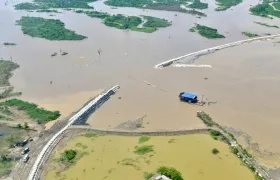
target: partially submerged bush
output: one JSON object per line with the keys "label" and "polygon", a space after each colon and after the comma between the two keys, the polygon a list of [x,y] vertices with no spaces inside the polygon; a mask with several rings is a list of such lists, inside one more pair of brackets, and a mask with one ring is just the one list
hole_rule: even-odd
{"label": "partially submerged bush", "polygon": [[61,160],[61,161],[65,161],[70,162],[76,157],[77,153],[75,150],[69,149],[71,150],[65,150],[62,155]]}
{"label": "partially submerged bush", "polygon": [[216,155],[217,154],[219,153],[219,150],[215,148],[213,148],[212,151],[212,153]]}
{"label": "partially submerged bush", "polygon": [[139,147],[137,146],[135,147],[135,151],[133,151],[137,154],[141,155],[146,154],[150,152],[153,152],[153,146],[151,145],[144,145]]}
{"label": "partially submerged bush", "polygon": [[180,172],[174,168],[172,167],[167,167],[163,166],[159,168],[158,167],[157,173],[158,173],[167,177],[173,180],[183,180],[183,178]]}
{"label": "partially submerged bush", "polygon": [[147,136],[141,136],[139,139],[139,143],[143,143],[149,140],[151,138]]}

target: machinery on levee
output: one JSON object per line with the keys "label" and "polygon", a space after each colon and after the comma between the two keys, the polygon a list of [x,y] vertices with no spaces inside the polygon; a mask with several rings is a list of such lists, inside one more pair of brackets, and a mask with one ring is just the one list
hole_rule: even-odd
{"label": "machinery on levee", "polygon": [[181,92],[179,95],[180,100],[185,102],[195,104],[193,103],[198,103],[197,95],[190,93],[185,92]]}

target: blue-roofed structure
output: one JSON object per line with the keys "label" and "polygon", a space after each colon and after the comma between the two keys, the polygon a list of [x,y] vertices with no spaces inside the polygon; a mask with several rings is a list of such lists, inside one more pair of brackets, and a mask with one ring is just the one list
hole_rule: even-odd
{"label": "blue-roofed structure", "polygon": [[197,95],[190,93],[185,92],[181,92],[179,96],[180,100],[183,101],[190,103],[197,103],[198,102],[197,97]]}

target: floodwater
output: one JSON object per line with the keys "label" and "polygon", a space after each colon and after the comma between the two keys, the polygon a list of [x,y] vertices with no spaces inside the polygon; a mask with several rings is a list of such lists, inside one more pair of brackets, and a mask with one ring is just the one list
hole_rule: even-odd
{"label": "floodwater", "polygon": [[[196,117],[196,110],[204,110],[223,126],[228,126],[247,133],[251,136],[254,142],[259,144],[260,150],[271,154],[280,153],[280,142],[275,139],[280,133],[277,129],[279,125],[277,109],[279,98],[277,94],[280,88],[279,75],[279,45],[269,42],[258,42],[220,51],[196,60],[197,64],[210,64],[213,68],[174,68],[170,67],[162,70],[153,69],[154,65],[160,62],[195,51],[225,43],[246,39],[240,32],[245,31],[261,34],[265,33],[278,34],[279,29],[264,27],[253,22],[258,21],[276,25],[280,23],[279,19],[275,18],[271,20],[250,15],[248,9],[260,1],[254,0],[249,0],[224,12],[216,12],[212,10],[216,7],[214,1],[209,4],[209,9],[204,11],[209,17],[199,19],[192,15],[179,13],[129,8],[122,8],[112,9],[106,6],[100,0],[92,4],[95,9],[113,14],[121,13],[128,15],[148,15],[168,19],[173,25],[150,34],[120,30],[103,25],[99,19],[90,18],[82,14],[76,14],[70,11],[64,11],[51,17],[46,13],[34,13],[14,10],[12,6],[18,2],[10,0],[6,7],[3,1],[0,2],[0,42],[16,42],[17,46],[10,47],[0,46],[0,58],[11,59],[21,66],[10,80],[16,91],[23,92],[22,99],[37,103],[41,106],[53,110],[60,110],[64,118],[75,111],[91,97],[95,96],[99,90],[118,84],[121,88],[118,93],[102,106],[88,121],[90,125],[100,128],[113,128],[123,122],[137,119],[144,116],[144,129],[186,129],[205,127]],[[43,39],[30,37],[22,33],[19,26],[14,23],[23,15],[57,18],[64,22],[66,27],[88,37],[82,41],[50,41]],[[188,31],[194,23],[200,23],[216,28],[228,38],[218,40],[209,40]],[[204,107],[187,105],[178,101],[178,94],[183,91],[189,91],[216,103]],[[279,161],[273,155],[272,161],[264,164],[270,167],[280,167]],[[50,55],[55,52],[59,53],[60,49],[69,53],[68,55],[52,57]],[[97,52],[98,48],[102,51],[101,56]]]}
{"label": "floodwater", "polygon": [[[120,179],[129,179],[142,180],[145,172],[153,173],[161,166],[173,167],[180,171],[185,179],[207,180],[214,179],[243,180],[243,179],[250,180],[254,179],[253,173],[241,163],[239,159],[229,151],[229,147],[225,144],[221,142],[213,140],[209,135],[202,135],[173,136],[157,137],[153,137],[144,143],[140,144],[138,142],[139,137],[107,136],[100,136],[96,138],[79,137],[69,141],[66,146],[61,149],[54,155],[53,159],[57,159],[64,150],[69,149],[75,149],[81,154],[89,153],[82,157],[72,166],[58,174],[56,173],[59,169],[53,170],[47,173],[46,180],[57,179],[80,179],[89,180],[94,176],[95,179],[101,179],[105,178],[109,180]],[[134,147],[142,145],[153,145],[154,152],[140,156],[134,153]],[[212,155],[212,148],[216,148],[221,152],[217,155]],[[56,161],[52,161],[50,168],[57,167]]]}

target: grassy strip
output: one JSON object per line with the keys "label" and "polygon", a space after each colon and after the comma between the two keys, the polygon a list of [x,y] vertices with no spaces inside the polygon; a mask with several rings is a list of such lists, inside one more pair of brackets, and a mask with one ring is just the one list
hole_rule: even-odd
{"label": "grassy strip", "polygon": [[[213,121],[211,117],[209,115],[202,111],[198,111],[197,113],[197,117],[202,120],[205,124],[206,125],[210,127],[215,127],[219,129],[220,131],[215,130],[211,129],[209,132],[211,136],[215,139],[221,138],[219,139],[227,143],[230,147],[232,153],[233,153],[244,162],[244,166],[245,164],[252,172],[257,173],[256,168],[254,165],[255,164],[250,164],[241,156],[240,151],[242,151],[242,154],[247,158],[253,158],[252,154],[251,154],[244,148],[239,144],[237,142],[233,134],[230,133],[222,127],[217,123]],[[265,178],[261,177],[257,174],[256,173],[255,179],[258,180],[268,180]],[[219,152],[218,150],[214,148],[212,151],[213,154],[218,154]],[[233,144],[229,141],[235,141],[236,144],[233,146],[234,142]]]}
{"label": "grassy strip", "polygon": [[279,28],[279,26],[274,25],[270,25],[266,23],[257,22],[253,22],[255,23],[263,26],[274,28]]}
{"label": "grassy strip", "polygon": [[207,3],[203,3],[199,0],[194,0],[193,3],[187,6],[188,8],[199,9],[207,9],[208,8],[208,4]]}
{"label": "grassy strip", "polygon": [[248,37],[258,37],[259,35],[258,34],[254,34],[249,32],[242,32],[242,34]]}
{"label": "grassy strip", "polygon": [[38,124],[44,123],[49,121],[57,119],[60,115],[59,111],[49,111],[42,108],[37,108],[39,107],[35,104],[27,102],[17,99],[11,99],[0,103],[0,106],[17,107],[18,110],[21,110],[26,112],[30,118],[31,118],[37,121]]}
{"label": "grassy strip", "polygon": [[198,24],[197,24],[189,30],[192,32],[196,32],[202,36],[208,38],[208,39],[212,39],[225,38],[225,36],[218,33],[217,29],[216,29],[202,25]]}
{"label": "grassy strip", "polygon": [[37,12],[41,12],[54,13],[60,13],[56,10],[42,9],[35,11]]}
{"label": "grassy strip", "polygon": [[12,73],[10,73],[19,67],[19,65],[11,61],[5,60],[0,60],[0,87],[6,86],[10,86],[9,79],[12,75]]}
{"label": "grassy strip", "polygon": [[241,0],[216,0],[216,3],[217,1],[219,7],[214,10],[217,11],[224,11],[232,7],[233,6],[235,6],[241,3],[243,1]]}
{"label": "grassy strip", "polygon": [[[106,3],[105,4],[110,6],[125,7],[133,7],[147,9],[161,10],[168,11],[173,11],[185,13],[202,16],[206,16],[207,15],[203,13],[198,11],[192,10],[186,10],[181,8],[180,5],[183,5],[193,1],[194,0],[159,0],[155,1],[149,0],[140,0],[142,1],[136,0],[108,0],[104,2]],[[197,3],[196,6],[198,7]],[[200,7],[202,6],[200,5],[199,5]]]}
{"label": "grassy strip", "polygon": [[34,0],[34,3],[22,3],[15,5],[15,9],[20,10],[32,10],[41,9],[58,8],[80,8],[89,9],[93,9],[93,7],[89,6],[88,3],[96,1],[97,0]]}
{"label": "grassy strip", "polygon": [[50,19],[46,19],[39,17],[35,17],[23,16],[20,20],[16,21],[18,26],[19,24],[23,33],[28,35],[32,37],[36,37],[43,38],[50,40],[82,40],[86,38],[87,37],[77,34],[73,31],[66,29],[64,23],[59,20]]}
{"label": "grassy strip", "polygon": [[215,125],[216,125],[216,124],[209,115],[201,111],[198,111],[197,113],[197,117],[203,121],[206,126],[211,127]]}
{"label": "grassy strip", "polygon": [[250,8],[251,13],[254,15],[264,17],[274,16],[280,18],[280,11],[274,10],[272,6],[267,3],[264,2],[264,3],[256,5],[256,6]]}

